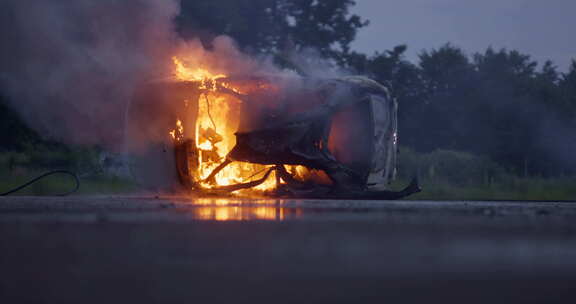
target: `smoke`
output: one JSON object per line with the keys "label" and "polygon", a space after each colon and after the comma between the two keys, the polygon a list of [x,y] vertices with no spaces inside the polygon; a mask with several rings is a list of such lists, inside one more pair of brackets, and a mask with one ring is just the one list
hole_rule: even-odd
{"label": "smoke", "polygon": [[[0,92],[6,95],[9,105],[23,118],[25,122],[42,136],[71,144],[97,144],[113,150],[123,149],[125,114],[136,88],[147,81],[170,77],[172,73],[171,57],[177,55],[186,66],[209,69],[212,73],[233,76],[268,74],[294,76],[295,72],[283,71],[274,66],[270,57],[250,57],[240,52],[231,38],[222,36],[214,38],[209,51],[197,40],[183,41],[174,29],[174,17],[179,14],[179,0],[99,0],[36,1],[30,0],[5,0],[0,3]],[[299,71],[309,76],[336,76],[340,74],[316,52],[307,48],[299,52],[290,52],[289,58]]]}
{"label": "smoke", "polygon": [[7,97],[9,103],[31,127],[45,137],[77,144],[98,144],[113,148],[119,148],[122,141],[124,113],[136,83],[162,72],[178,39],[173,30],[172,19],[178,12],[177,1],[137,0],[130,1],[118,0],[81,0],[59,1],[5,0],[0,4],[0,88]]}
{"label": "smoke", "polygon": [[334,62],[321,54],[317,49],[311,48],[303,48],[300,50],[293,50],[287,51],[284,55],[291,65],[300,73],[309,77],[328,78],[334,78],[346,75],[351,75],[350,71],[345,71]]}

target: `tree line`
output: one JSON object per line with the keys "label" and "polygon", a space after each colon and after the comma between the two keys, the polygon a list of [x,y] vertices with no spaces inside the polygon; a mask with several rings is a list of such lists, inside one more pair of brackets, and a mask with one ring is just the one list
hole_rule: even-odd
{"label": "tree line", "polygon": [[460,48],[447,44],[439,48],[422,52],[416,64],[403,59],[406,46],[399,46],[391,50],[369,56],[354,53],[353,65],[360,73],[369,75],[390,86],[399,103],[399,126],[402,144],[421,152],[428,152],[438,149],[465,151],[489,157],[519,175],[532,176],[550,176],[574,174],[576,169],[576,120],[576,61],[573,61],[567,72],[561,73],[550,60],[540,65],[528,55],[512,50],[488,48],[483,52],[468,55]]}

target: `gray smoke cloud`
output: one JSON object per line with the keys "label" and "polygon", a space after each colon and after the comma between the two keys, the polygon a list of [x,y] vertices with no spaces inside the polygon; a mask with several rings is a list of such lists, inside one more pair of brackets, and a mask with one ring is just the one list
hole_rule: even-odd
{"label": "gray smoke cloud", "polygon": [[171,0],[98,0],[41,1],[25,0],[3,0],[0,4],[0,88],[10,104],[30,126],[46,137],[77,144],[98,144],[117,149],[121,147],[124,124],[124,113],[135,85],[148,78],[164,73],[165,64],[177,40],[173,27],[173,18],[178,12],[178,4]]}
{"label": "gray smoke cloud", "polygon": [[[173,75],[172,56],[177,55],[187,67],[210,68],[211,72],[230,75],[251,75],[260,73],[294,76],[293,72],[279,70],[268,57],[252,58],[240,52],[231,38],[223,36],[215,37],[210,50],[205,49],[199,40],[183,41],[176,32],[174,26],[174,17],[179,14],[179,0],[70,0],[48,1],[22,0],[2,0],[0,4],[0,93],[4,94],[11,107],[16,110],[28,125],[45,137],[73,144],[98,144],[116,151],[123,150],[127,109],[137,88],[143,84],[156,79],[166,79]],[[342,74],[313,50],[307,49],[300,52],[291,52],[289,58],[305,75],[319,77],[335,77]]]}

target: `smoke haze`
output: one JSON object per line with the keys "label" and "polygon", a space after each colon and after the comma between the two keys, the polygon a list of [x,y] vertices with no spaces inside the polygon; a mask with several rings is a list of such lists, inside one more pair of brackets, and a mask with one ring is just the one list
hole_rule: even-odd
{"label": "smoke haze", "polygon": [[118,148],[122,140],[124,112],[136,83],[161,72],[177,39],[173,30],[172,19],[179,11],[175,1],[138,0],[132,1],[114,0],[94,1],[90,0],[52,1],[4,0],[0,5],[0,85],[10,104],[28,124],[43,136],[70,143],[101,144],[110,148]]}
{"label": "smoke haze", "polygon": [[179,12],[179,1],[136,0],[132,1],[116,0],[35,1],[27,0],[8,0],[0,3],[0,86],[10,104],[28,124],[45,138],[50,138],[73,144],[98,144],[117,151],[122,147],[125,122],[124,116],[136,86],[146,81],[171,77],[171,57],[177,55],[187,67],[209,68],[211,72],[237,76],[264,73],[279,73],[269,58],[252,58],[240,52],[231,38],[223,36],[217,37],[212,41],[210,50],[206,49],[199,40],[182,41],[175,31],[173,20]]}

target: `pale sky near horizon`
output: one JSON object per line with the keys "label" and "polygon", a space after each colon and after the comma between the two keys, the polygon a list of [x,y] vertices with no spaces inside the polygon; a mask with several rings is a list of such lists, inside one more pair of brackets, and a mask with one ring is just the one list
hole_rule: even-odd
{"label": "pale sky near horizon", "polygon": [[448,42],[464,49],[467,53],[482,52],[488,47],[514,49],[529,55],[540,63],[550,58],[558,67],[560,71],[566,71],[572,59],[576,59],[576,0],[485,0],[481,1],[459,0],[357,0],[352,12],[370,20],[370,26],[361,29],[352,45],[352,49],[369,54],[390,49],[399,44],[408,45],[407,58],[416,63],[418,54],[424,49],[437,48]]}

